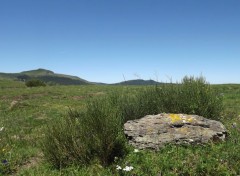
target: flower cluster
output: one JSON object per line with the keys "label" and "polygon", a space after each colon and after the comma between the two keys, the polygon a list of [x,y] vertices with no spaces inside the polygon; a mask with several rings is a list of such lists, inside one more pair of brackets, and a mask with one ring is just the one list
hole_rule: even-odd
{"label": "flower cluster", "polygon": [[132,170],[133,170],[133,166],[127,166],[124,168],[120,167],[122,166],[117,165],[116,168],[118,170],[122,170],[128,172]]}
{"label": "flower cluster", "polygon": [[[129,162],[126,162],[125,165],[125,167],[121,167],[120,165],[116,165],[116,169],[120,175],[121,176],[125,175],[124,176],[131,174],[132,175],[133,173],[133,176],[135,171],[131,172],[129,171],[131,171],[135,168],[132,166],[131,166]],[[140,155],[138,154],[142,152],[138,149],[134,149],[133,151],[134,155],[133,153],[134,156],[138,155]],[[118,159],[116,156],[114,159],[115,163]],[[131,153],[130,155],[132,155]]]}

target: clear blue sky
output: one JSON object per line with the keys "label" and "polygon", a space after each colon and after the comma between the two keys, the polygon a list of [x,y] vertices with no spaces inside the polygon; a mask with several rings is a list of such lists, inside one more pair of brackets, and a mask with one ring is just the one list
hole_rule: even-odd
{"label": "clear blue sky", "polygon": [[0,0],[0,72],[17,72],[40,68],[44,68],[59,73],[74,75],[91,81],[111,83],[121,81],[125,79],[135,79],[139,77],[143,79],[157,79],[161,81],[169,81],[169,78],[180,81],[186,75],[205,76],[210,83],[240,83],[240,0]]}

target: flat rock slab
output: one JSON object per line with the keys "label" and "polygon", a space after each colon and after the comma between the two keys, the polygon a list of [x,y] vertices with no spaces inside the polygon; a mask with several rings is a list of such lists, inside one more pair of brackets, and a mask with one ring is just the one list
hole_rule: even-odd
{"label": "flat rock slab", "polygon": [[226,129],[222,123],[218,121],[208,119],[201,116],[194,115],[180,114],[167,114],[164,113],[156,115],[148,115],[140,119],[127,121],[124,125],[124,132],[129,141],[130,144],[139,149],[143,149],[147,148],[150,149],[157,150],[165,145],[170,143],[175,144],[202,144],[207,143],[210,141],[221,141],[225,140],[227,134]]}

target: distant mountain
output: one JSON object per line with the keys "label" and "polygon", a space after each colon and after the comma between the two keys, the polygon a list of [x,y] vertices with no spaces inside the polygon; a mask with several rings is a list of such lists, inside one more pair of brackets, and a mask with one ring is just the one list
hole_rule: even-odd
{"label": "distant mountain", "polygon": [[[33,70],[25,71],[18,73],[0,73],[0,79],[4,79],[15,80],[24,82],[29,80],[36,79],[40,80],[48,84],[53,85],[101,85],[107,85],[109,84],[98,82],[90,82],[76,76],[54,73],[53,71],[40,68],[39,69]],[[117,83],[110,85],[153,85],[162,84],[159,82],[157,82],[153,80],[149,80],[138,79],[134,80],[130,80]]]}
{"label": "distant mountain", "polygon": [[41,80],[48,84],[69,85],[84,85],[93,84],[85,80],[75,76],[72,76],[63,74],[59,74],[55,73],[52,71],[40,68],[40,69],[33,70],[20,72],[21,73],[0,73],[0,78],[13,79],[13,80],[26,81],[33,79],[36,79]]}
{"label": "distant mountain", "polygon": [[124,81],[119,83],[115,83],[115,85],[157,85],[162,83],[158,82],[157,82],[153,80],[147,80],[139,79],[135,79],[137,80],[132,80]]}

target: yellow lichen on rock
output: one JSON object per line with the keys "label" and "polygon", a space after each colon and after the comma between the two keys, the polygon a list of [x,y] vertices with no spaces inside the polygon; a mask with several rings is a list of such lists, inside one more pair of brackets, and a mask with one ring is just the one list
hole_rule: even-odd
{"label": "yellow lichen on rock", "polygon": [[195,120],[195,118],[190,115],[180,114],[169,114],[167,117],[171,119],[171,123],[185,123],[183,124],[188,123],[193,123]]}
{"label": "yellow lichen on rock", "polygon": [[178,114],[170,114],[169,117],[170,118],[172,123],[181,122],[182,122],[182,119],[180,115]]}

